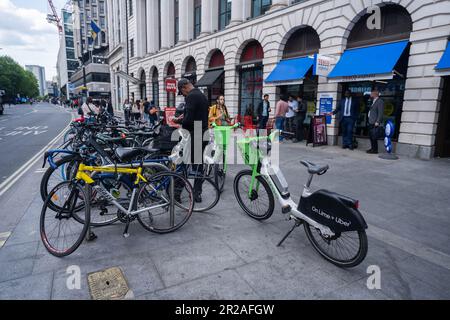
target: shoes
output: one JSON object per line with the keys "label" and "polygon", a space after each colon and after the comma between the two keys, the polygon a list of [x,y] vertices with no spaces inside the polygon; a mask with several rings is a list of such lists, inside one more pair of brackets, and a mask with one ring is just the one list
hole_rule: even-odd
{"label": "shoes", "polygon": [[181,203],[181,196],[179,195],[175,195],[174,198],[176,202]]}
{"label": "shoes", "polygon": [[296,139],[292,140],[293,143],[299,143],[300,141]]}
{"label": "shoes", "polygon": [[368,149],[367,154],[378,154],[378,151],[370,150],[369,151]]}
{"label": "shoes", "polygon": [[349,147],[344,145],[342,148],[343,149],[348,149]]}
{"label": "shoes", "polygon": [[350,149],[348,150],[354,151],[354,148],[351,146],[347,148]]}

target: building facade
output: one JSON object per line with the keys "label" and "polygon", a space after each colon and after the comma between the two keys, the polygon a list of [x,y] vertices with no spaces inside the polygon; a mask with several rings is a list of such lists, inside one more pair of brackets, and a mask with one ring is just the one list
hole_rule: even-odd
{"label": "building facade", "polygon": [[[109,98],[111,93],[110,72],[107,62],[108,49],[107,16],[107,11],[106,0],[73,0],[74,24],[75,55],[80,62],[80,68],[71,76],[70,80],[75,95],[88,95],[96,99],[105,98]],[[100,28],[100,32],[93,37],[91,21],[93,21]]]}
{"label": "building facade", "polygon": [[[361,102],[361,115],[357,125],[357,135],[363,142],[367,140],[367,108],[370,104],[366,93],[376,86],[386,103],[385,118],[395,122],[395,151],[399,154],[427,159],[437,156],[448,156],[450,136],[448,90],[450,81],[447,74],[435,70],[447,47],[450,33],[450,1],[404,0],[381,1],[329,0],[163,0],[126,0],[128,75],[140,81],[129,82],[130,96],[138,99],[146,97],[157,102],[160,107],[175,106],[183,99],[165,90],[166,79],[188,77],[213,101],[220,93],[225,95],[226,103],[232,114],[243,116],[249,108],[255,108],[267,92],[273,106],[282,94],[302,95],[308,103],[308,114],[319,113],[321,97],[333,98],[333,109],[346,89],[351,89]],[[278,81],[268,81],[277,68],[291,63],[305,71],[292,79],[275,78]],[[329,143],[338,143],[339,126],[334,118],[328,126]],[[322,76],[316,74],[317,57],[325,57],[331,74]],[[376,69],[363,72],[365,63],[374,65]]]}
{"label": "building facade", "polygon": [[37,80],[38,81],[39,93],[40,96],[45,96],[47,90],[46,86],[45,69],[44,67],[36,65],[26,65],[25,68],[29,71],[33,73]]}
{"label": "building facade", "polygon": [[60,38],[60,43],[58,55],[57,68],[59,83],[59,90],[63,96],[70,98],[73,94],[72,87],[70,84],[70,79],[79,66],[79,61],[75,53],[75,42],[74,38],[75,34],[74,29],[74,19],[73,14],[70,10],[62,9],[63,25],[63,32]]}

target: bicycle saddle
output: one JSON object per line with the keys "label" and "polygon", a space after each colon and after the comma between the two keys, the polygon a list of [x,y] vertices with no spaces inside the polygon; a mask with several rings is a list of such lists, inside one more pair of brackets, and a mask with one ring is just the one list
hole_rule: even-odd
{"label": "bicycle saddle", "polygon": [[316,174],[321,175],[326,173],[329,169],[329,165],[325,165],[321,166],[315,164],[307,161],[301,161],[301,164],[307,167],[309,173],[312,174]]}

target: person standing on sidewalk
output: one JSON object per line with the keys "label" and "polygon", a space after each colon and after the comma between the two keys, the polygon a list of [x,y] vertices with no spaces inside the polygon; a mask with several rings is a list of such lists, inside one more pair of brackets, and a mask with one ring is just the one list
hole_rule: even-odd
{"label": "person standing on sidewalk", "polygon": [[296,112],[298,108],[298,104],[294,96],[290,94],[288,104],[289,106],[287,114],[286,112],[285,129],[287,132],[294,133],[294,119]]}
{"label": "person standing on sidewalk", "polygon": [[384,101],[380,97],[379,89],[372,89],[371,96],[373,102],[369,110],[368,118],[369,124],[369,130],[371,145],[371,149],[366,152],[369,154],[378,154],[378,139],[381,138],[380,129],[382,127],[382,123],[384,115]]}
{"label": "person standing on sidewalk", "polygon": [[267,129],[267,124],[269,117],[270,113],[272,112],[269,100],[269,95],[265,94],[263,98],[263,100],[259,105],[257,110],[258,124],[258,129],[263,130]]}
{"label": "person standing on sidewalk", "polygon": [[[285,96],[282,96],[276,106],[275,117],[275,121],[276,129],[280,130],[284,130],[284,127],[286,115],[289,109],[289,106],[287,100]],[[283,142],[283,138],[281,134],[278,141]]]}
{"label": "person standing on sidewalk", "polygon": [[352,97],[352,93],[351,90],[346,90],[344,98],[340,102],[335,111],[332,112],[332,116],[338,114],[338,119],[342,129],[343,143],[343,149],[347,149],[353,150],[353,138],[354,128],[359,115],[359,102],[356,98]]}
{"label": "person standing on sidewalk", "polygon": [[296,132],[295,139],[292,141],[295,143],[302,142],[304,139],[304,122],[306,118],[307,110],[307,104],[300,95],[297,98],[297,102],[298,106],[296,111],[295,112],[295,121],[294,119],[296,130],[295,134]]}
{"label": "person standing on sidewalk", "polygon": [[[176,120],[181,122],[183,129],[189,131],[191,138],[191,160],[193,171],[198,172],[202,174],[203,170],[203,153],[209,141],[203,141],[203,134],[208,131],[209,123],[209,104],[207,98],[199,89],[195,88],[191,82],[185,78],[181,78],[178,83],[179,95],[183,95],[185,98],[185,106],[184,115]],[[195,202],[200,203],[202,202],[202,191],[203,179],[195,179],[194,186],[194,198]],[[200,122],[202,130],[200,139],[197,142],[194,131],[196,122]],[[195,150],[201,151],[200,159],[195,158]],[[196,160],[200,160],[200,162],[195,164]]]}

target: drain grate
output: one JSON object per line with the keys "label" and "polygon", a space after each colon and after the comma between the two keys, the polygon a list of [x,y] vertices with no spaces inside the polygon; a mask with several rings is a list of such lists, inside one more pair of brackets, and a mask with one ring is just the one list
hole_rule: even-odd
{"label": "drain grate", "polygon": [[0,249],[2,248],[10,236],[11,234],[11,232],[3,232],[5,233],[0,233]]}
{"label": "drain grate", "polygon": [[121,269],[116,267],[97,272],[88,274],[88,283],[92,299],[97,300],[121,300],[125,299],[130,295],[130,291],[128,285]]}

